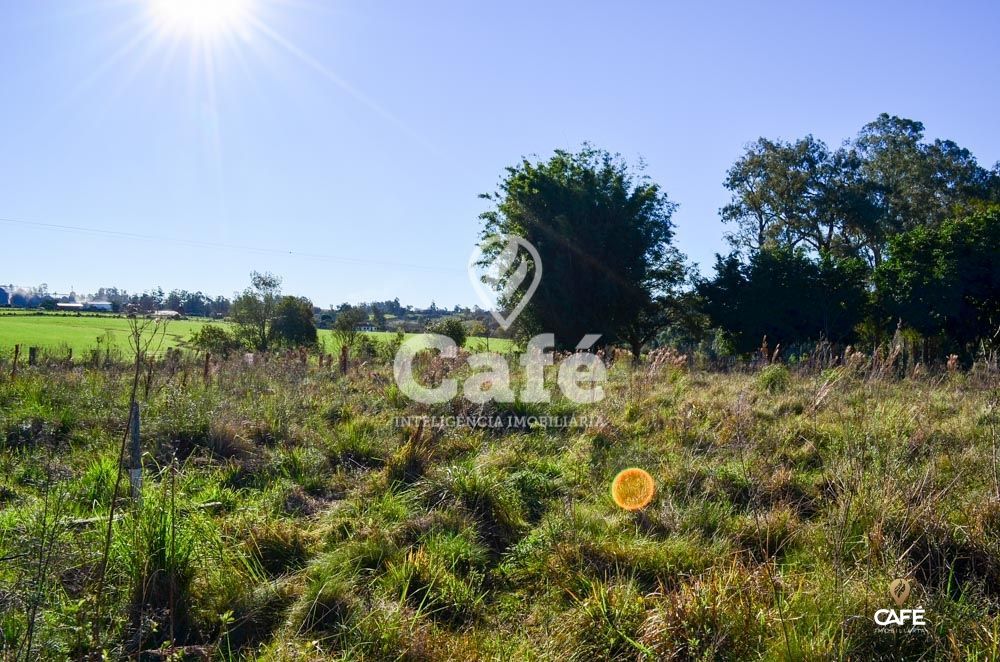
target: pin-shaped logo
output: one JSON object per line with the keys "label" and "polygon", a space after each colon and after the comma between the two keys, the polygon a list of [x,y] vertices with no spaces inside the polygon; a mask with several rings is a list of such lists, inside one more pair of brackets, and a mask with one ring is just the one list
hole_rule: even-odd
{"label": "pin-shaped logo", "polygon": [[[484,240],[474,251],[470,258],[468,270],[475,291],[501,327],[505,330],[509,328],[524,309],[539,285],[542,273],[542,264],[537,249],[523,237],[512,235],[493,235]],[[531,271],[533,276],[526,290],[521,293],[522,287]],[[502,308],[509,308],[505,316]]]}
{"label": "pin-shaped logo", "polygon": [[889,586],[889,591],[890,595],[897,605],[898,607],[902,607],[909,596],[911,591],[910,582],[905,579],[894,579]]}

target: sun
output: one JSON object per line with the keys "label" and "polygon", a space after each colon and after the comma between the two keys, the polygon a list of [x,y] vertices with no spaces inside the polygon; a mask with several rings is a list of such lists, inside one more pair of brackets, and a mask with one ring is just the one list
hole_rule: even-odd
{"label": "sun", "polygon": [[199,36],[207,36],[236,29],[249,17],[251,0],[150,0],[151,8],[155,18],[162,28],[171,32]]}

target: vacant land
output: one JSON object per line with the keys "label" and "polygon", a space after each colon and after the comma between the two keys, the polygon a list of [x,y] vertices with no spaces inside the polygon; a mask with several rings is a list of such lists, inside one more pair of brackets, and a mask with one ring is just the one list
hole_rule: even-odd
{"label": "vacant land", "polygon": [[[64,358],[71,352],[78,361],[95,349],[116,351],[127,354],[129,345],[129,320],[123,316],[95,314],[14,312],[0,312],[0,352],[10,352],[15,345],[38,347],[53,358]],[[206,324],[221,324],[231,329],[229,322],[192,319],[166,321],[163,341],[156,346],[162,351],[174,347],[186,348],[192,334]],[[340,352],[340,342],[330,330],[322,329],[318,331],[321,348],[327,353]],[[363,335],[380,344],[396,336],[390,332],[368,332]],[[511,344],[503,339],[490,339],[491,348],[503,350]],[[470,338],[466,346],[475,347],[485,343],[485,339]]]}
{"label": "vacant land", "polygon": [[[790,374],[781,365],[743,374],[717,374],[616,363],[605,401],[582,408],[565,402],[474,406],[461,400],[428,408],[402,399],[383,355],[348,374],[275,358],[265,364],[217,363],[205,382],[198,360],[158,364],[139,381],[144,479],[141,505],[126,498],[128,478],[115,487],[132,377],[127,368],[39,367],[9,378],[9,357],[0,372],[0,650],[13,657],[64,659],[103,649],[114,659],[141,648],[149,659],[169,647],[176,656],[263,659],[594,659],[903,658],[997,659],[1000,654],[1000,428],[995,376],[953,373],[902,379],[879,376],[860,361],[819,374]],[[396,416],[414,415],[596,415],[587,428],[417,429],[394,426]],[[658,490],[650,506],[636,514],[618,509],[608,493],[614,475],[628,466],[649,470]],[[893,607],[887,584],[900,576],[914,582],[905,608],[926,608],[926,630],[875,626],[874,612]],[[461,369],[439,361],[425,367],[439,376]],[[120,497],[109,537],[108,515],[116,490]]]}
{"label": "vacant land", "polygon": [[[27,313],[0,313],[0,351],[9,351],[14,345],[37,346],[54,355],[61,351],[65,354],[71,349],[76,357],[84,356],[89,350],[108,347],[123,351],[127,349],[129,336],[128,319],[122,316],[92,314],[52,313],[37,314]],[[164,348],[183,345],[191,335],[208,321],[177,320],[167,322],[167,330],[163,344]]]}

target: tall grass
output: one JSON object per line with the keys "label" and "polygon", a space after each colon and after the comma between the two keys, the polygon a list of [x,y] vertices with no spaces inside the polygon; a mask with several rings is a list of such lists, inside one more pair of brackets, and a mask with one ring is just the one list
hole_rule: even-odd
{"label": "tall grass", "polygon": [[[394,415],[476,412],[464,401],[428,408],[411,404],[392,390],[390,365],[378,356],[344,377],[333,367],[276,356],[250,364],[236,357],[211,362],[210,380],[203,379],[203,356],[148,357],[136,382],[134,366],[43,364],[0,383],[0,658],[73,659],[97,654],[262,659],[755,659],[996,658],[1000,649],[1000,440],[995,373],[903,368],[892,352],[862,357],[851,355],[782,364],[726,373],[689,370],[690,361],[663,351],[647,364],[613,363],[606,401],[581,408],[563,401],[483,407],[483,412],[592,413],[600,422],[588,429],[394,429]],[[141,504],[126,501],[119,477],[121,445],[133,392],[142,403],[144,487]],[[879,633],[872,620],[875,609],[892,607],[886,584],[898,576],[914,582],[909,605],[927,608],[928,631]],[[645,511],[626,514],[608,494],[614,474],[636,465],[653,475],[657,493]]]}

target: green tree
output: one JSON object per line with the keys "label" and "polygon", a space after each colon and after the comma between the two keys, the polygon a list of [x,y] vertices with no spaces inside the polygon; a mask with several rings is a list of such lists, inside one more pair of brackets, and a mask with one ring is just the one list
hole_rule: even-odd
{"label": "green tree", "polygon": [[467,334],[467,337],[485,337],[487,333],[486,325],[481,320],[469,320],[464,323]]}
{"label": "green tree", "polygon": [[897,320],[935,342],[941,351],[960,351],[970,356],[983,347],[995,351],[1000,348],[1000,205],[990,205],[956,219],[950,219],[935,227],[917,227],[890,240],[889,257],[875,273],[876,290],[885,326],[893,326]]}
{"label": "green tree", "polygon": [[863,257],[875,268],[882,260],[889,236],[923,225],[935,225],[951,215],[953,208],[997,195],[997,173],[982,169],[970,152],[947,140],[923,141],[924,126],[919,122],[884,114],[862,128],[856,138],[837,151],[830,151],[823,142],[809,136],[793,142],[772,141],[764,138],[752,143],[727,173],[725,185],[733,197],[721,211],[723,221],[735,227],[727,236],[736,249],[751,252],[771,246],[803,247],[816,253],[844,257]]}
{"label": "green tree", "polygon": [[226,331],[220,324],[206,324],[197,331],[193,333],[189,340],[190,344],[199,349],[216,355],[227,356],[242,346],[238,339],[232,334]]}
{"label": "green tree", "polygon": [[[573,348],[585,334],[602,333],[601,344],[621,339],[625,329],[658,297],[671,292],[683,279],[683,256],[674,248],[671,216],[676,207],[658,185],[618,157],[586,145],[577,154],[559,150],[549,160],[535,163],[526,159],[507,169],[497,193],[482,195],[495,206],[481,215],[484,241],[495,235],[518,235],[528,240],[539,252],[544,274],[534,295],[518,317],[514,329],[521,337],[543,332],[553,333],[560,348]],[[530,282],[533,274],[529,271],[525,282]]]}
{"label": "green tree", "polygon": [[458,347],[464,346],[467,336],[467,332],[465,326],[460,320],[453,318],[449,318],[440,321],[431,326],[428,330],[434,333],[446,336],[453,340]]}
{"label": "green tree", "polygon": [[698,285],[698,293],[703,301],[704,310],[714,326],[726,332],[735,350],[742,355],[759,348],[765,335],[772,348],[779,343],[786,347],[794,344],[823,339],[844,343],[856,340],[856,328],[865,318],[867,297],[865,266],[855,258],[834,259],[827,256],[818,260],[810,259],[804,252],[785,247],[773,247],[757,252],[744,264],[736,254],[718,258],[715,277]]}
{"label": "green tree", "polygon": [[333,334],[339,339],[342,344],[348,347],[353,347],[356,341],[358,333],[358,326],[363,324],[368,321],[368,314],[364,307],[359,306],[357,307],[344,303],[338,309],[337,314],[333,324]]}
{"label": "green tree", "polygon": [[851,149],[859,154],[865,178],[871,182],[879,206],[886,235],[925,225],[933,226],[952,216],[954,206],[988,196],[990,173],[979,166],[972,153],[949,140],[936,140],[931,143],[923,143],[924,125],[920,122],[883,113],[861,130]]}
{"label": "green tree", "polygon": [[279,301],[269,330],[271,341],[276,345],[288,347],[313,346],[317,343],[317,331],[314,320],[312,303],[308,299],[289,296],[284,296]]}
{"label": "green tree", "polygon": [[373,305],[372,308],[373,313],[372,313],[375,326],[380,330],[384,330],[386,326],[386,318],[385,314],[380,306]]}
{"label": "green tree", "polygon": [[236,327],[236,337],[248,348],[255,351],[267,351],[270,345],[271,337],[269,325],[275,314],[280,296],[281,279],[269,273],[260,273],[255,271],[251,273],[251,285],[233,301],[230,310],[230,316]]}

